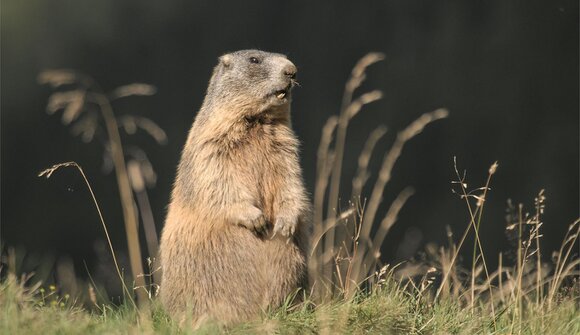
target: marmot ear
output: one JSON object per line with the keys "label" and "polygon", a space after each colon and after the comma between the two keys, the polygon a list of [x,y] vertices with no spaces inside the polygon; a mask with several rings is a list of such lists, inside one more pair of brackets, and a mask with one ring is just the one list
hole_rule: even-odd
{"label": "marmot ear", "polygon": [[231,56],[228,54],[227,54],[220,57],[219,58],[220,63],[224,65],[226,68],[230,66],[232,61]]}

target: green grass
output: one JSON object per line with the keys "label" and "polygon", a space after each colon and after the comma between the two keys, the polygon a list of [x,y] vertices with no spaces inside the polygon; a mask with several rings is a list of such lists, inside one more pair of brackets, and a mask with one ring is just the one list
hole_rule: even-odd
{"label": "green grass", "polygon": [[364,294],[360,293],[350,300],[338,300],[315,306],[309,302],[294,306],[287,305],[275,311],[264,313],[262,318],[227,329],[221,329],[214,325],[209,325],[195,331],[186,328],[181,329],[166,316],[156,302],[152,301],[149,307],[139,313],[132,305],[115,306],[106,304],[97,308],[87,309],[57,295],[54,286],[46,290],[37,286],[27,287],[12,274],[0,284],[0,334],[211,334],[220,333],[243,334],[268,333],[283,334],[501,334],[580,334],[580,314],[578,310],[578,285],[573,289],[560,292],[550,308],[546,302],[537,303],[532,299],[524,299],[521,322],[514,322],[518,314],[517,305],[509,302],[497,306],[495,330],[492,314],[486,302],[481,298],[472,311],[453,299],[443,299],[433,302],[432,295],[402,286],[389,277],[371,293]]}

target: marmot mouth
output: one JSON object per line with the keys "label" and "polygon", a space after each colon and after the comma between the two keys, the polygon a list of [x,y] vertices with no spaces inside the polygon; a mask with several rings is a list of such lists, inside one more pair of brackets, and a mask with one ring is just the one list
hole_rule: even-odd
{"label": "marmot mouth", "polygon": [[274,93],[275,97],[281,100],[285,98],[288,94],[290,91],[292,87],[292,82],[290,82],[284,89],[278,90],[277,89]]}

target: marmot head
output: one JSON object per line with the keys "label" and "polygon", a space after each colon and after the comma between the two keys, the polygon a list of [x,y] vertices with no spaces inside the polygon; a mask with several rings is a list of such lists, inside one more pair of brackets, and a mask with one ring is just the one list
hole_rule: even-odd
{"label": "marmot head", "polygon": [[295,79],[297,70],[296,66],[283,55],[256,50],[244,50],[226,54],[219,58],[219,63],[215,68],[208,88],[207,97],[211,97],[212,101],[206,101],[214,106],[218,105],[230,107],[240,112],[253,114],[271,110],[286,110],[291,100],[291,90],[296,83]]}

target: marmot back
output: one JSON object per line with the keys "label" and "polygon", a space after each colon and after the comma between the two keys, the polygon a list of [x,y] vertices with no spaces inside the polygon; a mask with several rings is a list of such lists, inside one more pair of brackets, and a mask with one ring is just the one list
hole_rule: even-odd
{"label": "marmot back", "polygon": [[253,317],[269,307],[277,307],[291,294],[306,283],[307,238],[310,230],[310,207],[302,179],[298,153],[299,144],[291,128],[290,119],[291,90],[295,84],[296,67],[283,55],[254,50],[246,50],[223,55],[214,69],[203,104],[195,119],[182,153],[160,246],[162,273],[160,297],[162,303],[171,316],[179,320],[191,320],[196,324],[209,320],[229,324]]}

